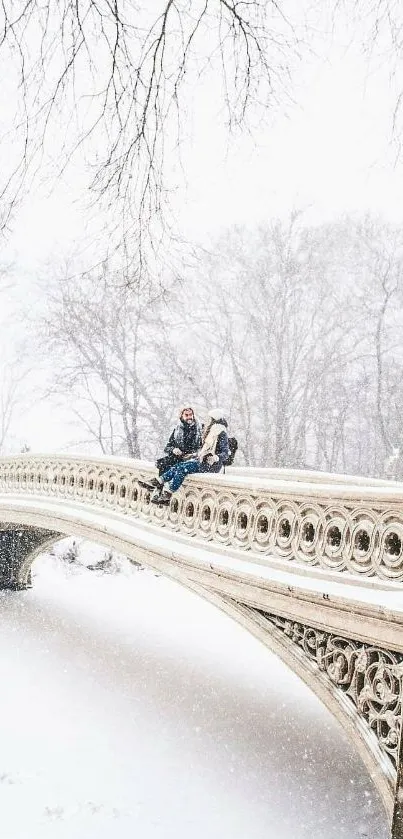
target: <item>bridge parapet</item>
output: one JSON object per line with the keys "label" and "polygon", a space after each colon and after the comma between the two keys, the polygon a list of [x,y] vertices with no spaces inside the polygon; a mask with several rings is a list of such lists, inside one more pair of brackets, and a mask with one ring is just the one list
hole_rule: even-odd
{"label": "bridge parapet", "polygon": [[305,472],[283,472],[279,478],[279,470],[228,470],[227,474],[189,476],[179,493],[174,495],[168,507],[158,507],[150,503],[150,493],[139,485],[138,480],[154,474],[152,466],[144,462],[119,458],[100,459],[77,456],[28,455],[0,458],[0,494],[19,494],[63,498],[118,511],[187,535],[258,554],[263,562],[275,557],[287,564],[309,567],[315,566],[334,572],[341,572],[361,577],[376,576],[384,580],[403,581],[403,485],[382,481],[340,476],[339,480],[321,473],[309,473],[310,481],[304,480]]}

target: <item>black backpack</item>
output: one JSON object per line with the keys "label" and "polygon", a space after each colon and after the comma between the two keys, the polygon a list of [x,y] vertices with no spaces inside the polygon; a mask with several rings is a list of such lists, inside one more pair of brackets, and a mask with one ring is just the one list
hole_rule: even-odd
{"label": "black backpack", "polygon": [[228,457],[225,463],[226,466],[232,465],[238,448],[238,440],[234,437],[228,437],[228,448],[229,452]]}

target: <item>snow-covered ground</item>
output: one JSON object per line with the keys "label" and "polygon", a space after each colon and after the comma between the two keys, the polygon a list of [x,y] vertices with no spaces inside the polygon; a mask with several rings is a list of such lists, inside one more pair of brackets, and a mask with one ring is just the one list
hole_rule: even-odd
{"label": "snow-covered ground", "polygon": [[64,564],[49,555],[35,562],[34,588],[29,592],[0,594],[0,799],[1,839],[297,839],[387,839],[386,814],[364,768],[338,726],[307,688],[258,642],[225,615],[168,580],[124,565],[121,574],[104,574]]}

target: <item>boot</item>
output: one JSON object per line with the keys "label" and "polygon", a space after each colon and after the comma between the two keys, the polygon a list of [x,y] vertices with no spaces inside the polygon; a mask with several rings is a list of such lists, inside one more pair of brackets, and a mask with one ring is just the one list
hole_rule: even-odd
{"label": "boot", "polygon": [[169,490],[163,490],[159,495],[159,499],[155,502],[161,505],[169,505],[172,496],[172,492]]}
{"label": "boot", "polygon": [[160,501],[161,496],[163,488],[163,485],[160,484],[159,487],[155,488],[150,498],[150,502],[158,504]]}
{"label": "boot", "polygon": [[163,482],[158,478],[156,477],[149,480],[143,480],[139,479],[138,481],[139,485],[147,489],[152,490],[157,489],[162,490],[163,486]]}

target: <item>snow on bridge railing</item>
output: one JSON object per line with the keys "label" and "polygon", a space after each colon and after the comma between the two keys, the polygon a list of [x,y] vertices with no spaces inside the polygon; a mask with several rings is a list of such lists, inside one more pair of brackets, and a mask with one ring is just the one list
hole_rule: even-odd
{"label": "snow on bridge railing", "polygon": [[180,491],[173,496],[169,508],[151,505],[149,492],[138,485],[138,479],[155,473],[151,463],[121,458],[91,458],[84,456],[26,454],[0,458],[0,496],[18,495],[64,499],[115,510],[185,534],[258,554],[277,558],[304,566],[318,566],[332,571],[345,572],[358,576],[377,576],[383,580],[403,581],[403,485],[391,481],[290,470],[230,469],[224,474],[189,476]]}

